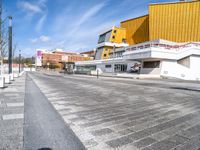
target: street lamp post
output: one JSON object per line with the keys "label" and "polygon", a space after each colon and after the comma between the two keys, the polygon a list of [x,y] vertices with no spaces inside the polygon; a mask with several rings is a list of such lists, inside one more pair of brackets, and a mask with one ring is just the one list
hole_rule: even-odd
{"label": "street lamp post", "polygon": [[113,57],[112,55],[113,59],[113,75],[115,72],[115,66],[114,61],[115,55],[114,57],[115,53],[115,48],[116,48],[114,44],[113,49]]}
{"label": "street lamp post", "polygon": [[19,75],[21,71],[21,50],[19,50]]}
{"label": "street lamp post", "polygon": [[9,67],[9,74],[12,74],[12,18],[13,17],[9,16],[9,45],[8,43],[9,55],[8,59]]}

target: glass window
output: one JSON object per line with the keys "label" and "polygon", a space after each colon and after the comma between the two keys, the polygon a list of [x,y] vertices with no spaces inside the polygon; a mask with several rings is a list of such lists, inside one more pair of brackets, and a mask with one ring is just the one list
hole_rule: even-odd
{"label": "glass window", "polygon": [[113,39],[115,39],[115,36],[112,36]]}
{"label": "glass window", "polygon": [[108,56],[106,55],[108,54],[104,54],[104,57]]}
{"label": "glass window", "polygon": [[111,68],[111,67],[110,63],[109,65],[105,65],[105,68]]}
{"label": "glass window", "polygon": [[105,42],[106,34],[107,33],[100,35],[98,42],[99,43]]}
{"label": "glass window", "polygon": [[143,68],[159,68],[160,64],[160,61],[148,61],[143,63]]}
{"label": "glass window", "polygon": [[116,31],[118,30],[114,30],[114,33],[118,32]]}

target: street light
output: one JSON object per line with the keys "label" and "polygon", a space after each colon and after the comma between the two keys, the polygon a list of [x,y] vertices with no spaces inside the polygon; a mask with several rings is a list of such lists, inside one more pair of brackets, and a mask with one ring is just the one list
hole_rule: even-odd
{"label": "street light", "polygon": [[19,50],[19,75],[21,71],[21,50]]}
{"label": "street light", "polygon": [[115,50],[116,46],[114,44],[113,49],[113,75],[115,72],[115,66],[114,61],[115,55],[114,57],[115,53]]}
{"label": "street light", "polygon": [[7,42],[9,42],[8,46],[9,52],[8,62],[9,64],[9,74],[12,74],[12,18],[13,17],[9,16],[9,41]]}

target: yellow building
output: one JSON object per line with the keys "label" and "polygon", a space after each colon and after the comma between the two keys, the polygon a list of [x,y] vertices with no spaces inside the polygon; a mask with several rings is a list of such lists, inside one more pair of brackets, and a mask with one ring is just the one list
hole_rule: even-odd
{"label": "yellow building", "polygon": [[126,44],[126,31],[125,29],[120,27],[115,27],[115,26],[111,28],[106,30],[101,33],[100,32],[98,43],[96,52],[95,59],[106,59],[110,58],[111,53],[112,54],[114,47],[119,48],[119,47],[128,46],[128,44]]}
{"label": "yellow building", "polygon": [[180,2],[174,3],[154,4],[150,5],[149,8],[149,38],[151,40],[160,39],[164,39],[176,42],[177,42],[200,41],[200,1],[193,1],[189,2]]}
{"label": "yellow building", "polygon": [[143,16],[136,18],[128,20],[121,22],[121,27],[125,28],[126,30],[126,35],[127,43],[130,45],[132,45],[146,41],[149,41],[149,17],[150,16],[147,15]]}
{"label": "yellow building", "polygon": [[200,41],[200,1],[184,1],[180,2],[167,3],[155,4],[150,4],[149,7],[149,15],[147,15],[132,19],[121,22],[121,27],[126,29],[126,38],[128,45],[132,45],[148,41],[159,39],[163,39],[176,42]]}

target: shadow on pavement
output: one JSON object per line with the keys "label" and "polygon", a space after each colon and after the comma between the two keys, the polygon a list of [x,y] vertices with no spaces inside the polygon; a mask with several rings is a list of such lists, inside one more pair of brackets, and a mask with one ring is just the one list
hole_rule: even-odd
{"label": "shadow on pavement", "polygon": [[181,87],[169,87],[172,89],[185,90],[189,91],[200,92],[200,89],[194,89]]}

